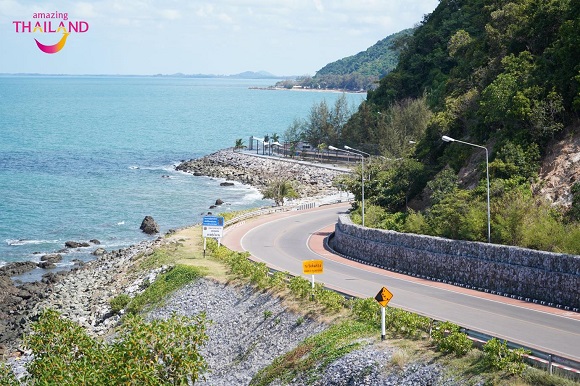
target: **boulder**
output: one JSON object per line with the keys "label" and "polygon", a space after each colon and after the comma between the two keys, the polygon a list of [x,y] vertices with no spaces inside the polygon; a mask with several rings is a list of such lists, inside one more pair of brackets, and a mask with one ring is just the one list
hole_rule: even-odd
{"label": "boulder", "polygon": [[38,267],[44,269],[52,269],[56,267],[56,266],[53,262],[47,261],[42,261],[38,263]]}
{"label": "boulder", "polygon": [[54,263],[52,264],[62,261],[62,255],[58,254],[47,254],[41,257],[41,262],[45,262]]}
{"label": "boulder", "polygon": [[95,245],[99,245],[102,243],[97,239],[92,239],[90,240],[89,241],[89,242]]}
{"label": "boulder", "polygon": [[36,268],[37,264],[33,262],[29,261],[23,262],[16,262],[5,265],[7,266],[0,267],[0,275],[15,276],[23,274],[32,270]]}
{"label": "boulder", "polygon": [[89,247],[90,245],[91,244],[84,242],[68,241],[66,242],[65,243],[65,247],[68,248],[72,248]]}
{"label": "boulder", "polygon": [[222,199],[218,199],[215,201],[215,205],[220,205],[224,204],[224,201]]}
{"label": "boulder", "polygon": [[101,256],[105,254],[106,252],[107,251],[103,248],[96,248],[92,253],[92,255],[97,256]]}
{"label": "boulder", "polygon": [[234,186],[234,183],[232,182],[224,182],[220,183],[220,186]]}
{"label": "boulder", "polygon": [[149,234],[154,234],[159,233],[159,226],[151,216],[146,216],[143,220],[141,224],[140,228],[144,233]]}

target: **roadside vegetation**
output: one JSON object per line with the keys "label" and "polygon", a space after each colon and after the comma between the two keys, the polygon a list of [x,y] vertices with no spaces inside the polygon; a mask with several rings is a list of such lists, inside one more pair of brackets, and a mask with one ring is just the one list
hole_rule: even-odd
{"label": "roadside vegetation", "polygon": [[[181,231],[171,236],[172,242],[148,255],[141,256],[135,264],[146,271],[164,266],[172,267],[151,283],[145,283],[143,292],[133,297],[121,294],[111,299],[112,310],[123,314],[122,322],[114,336],[106,341],[90,337],[81,327],[50,310],[45,311],[24,341],[36,356],[27,367],[30,374],[26,381],[35,384],[49,384],[54,380],[63,385],[78,385],[81,373],[84,384],[146,384],[153,385],[178,384],[199,379],[207,369],[205,361],[198,353],[207,338],[205,331],[208,321],[203,313],[193,318],[173,317],[165,321],[145,322],[141,314],[163,303],[169,294],[189,283],[212,272],[218,264],[221,268],[213,279],[252,284],[257,289],[282,297],[289,308],[304,315],[296,320],[298,326],[306,318],[317,318],[329,324],[328,329],[299,343],[295,349],[276,359],[253,378],[251,385],[267,385],[276,380],[283,382],[298,376],[313,381],[336,359],[367,344],[380,344],[380,307],[374,299],[348,299],[317,282],[313,290],[309,280],[282,272],[271,274],[265,264],[252,262],[246,253],[234,252],[209,239],[207,258],[203,257],[201,247],[201,229],[197,227]],[[492,340],[480,350],[472,348],[472,343],[456,324],[440,322],[402,310],[386,307],[387,344],[394,349],[391,366],[402,369],[416,361],[437,361],[444,365],[450,377],[497,385],[519,384],[524,385],[574,385],[572,381],[548,375],[545,371],[533,369],[523,363],[523,350],[509,350],[503,341]],[[4,365],[0,364],[0,385],[21,385]],[[261,317],[271,317],[265,313]]]}

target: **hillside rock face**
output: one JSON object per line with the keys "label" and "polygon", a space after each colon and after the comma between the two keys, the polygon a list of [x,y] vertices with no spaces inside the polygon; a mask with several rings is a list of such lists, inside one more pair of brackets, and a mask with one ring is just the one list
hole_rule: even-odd
{"label": "hillside rock face", "polygon": [[576,182],[580,183],[580,135],[575,135],[559,141],[554,142],[548,149],[547,154],[544,158],[539,175],[541,183],[537,190],[539,194],[545,197],[552,202],[560,206],[569,207],[572,202],[571,188]]}

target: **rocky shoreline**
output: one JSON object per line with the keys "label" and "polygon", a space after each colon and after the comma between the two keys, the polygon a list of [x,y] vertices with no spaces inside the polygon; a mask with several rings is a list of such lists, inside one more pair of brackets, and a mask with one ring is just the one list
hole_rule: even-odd
{"label": "rocky shoreline", "polygon": [[176,170],[190,173],[196,176],[207,176],[239,182],[253,186],[261,190],[273,180],[281,178],[292,182],[296,185],[295,189],[302,199],[337,194],[339,190],[332,184],[335,178],[348,172],[348,170],[327,164],[300,161],[296,159],[292,159],[277,157],[265,157],[247,152],[239,152],[232,149],[224,149],[204,157],[183,162],[177,166]]}
{"label": "rocky shoreline", "polygon": [[34,268],[37,263],[29,262],[12,263],[0,268],[0,359],[20,355],[19,339],[29,326],[46,307],[57,310],[70,319],[80,324],[90,332],[99,335],[117,322],[117,317],[111,314],[108,300],[122,291],[129,292],[126,288],[130,283],[140,279],[134,274],[127,273],[131,263],[137,256],[151,253],[165,242],[162,237],[152,241],[147,241],[122,249],[100,254],[96,259],[75,267],[68,271],[48,272],[39,281],[23,283],[14,282],[10,277],[22,274],[27,269]]}
{"label": "rocky shoreline", "polygon": [[[18,355],[18,339],[43,308],[53,308],[95,333],[100,333],[116,323],[114,317],[110,313],[108,299],[117,294],[130,282],[139,279],[127,274],[127,269],[136,255],[150,253],[163,243],[163,237],[153,241],[145,241],[127,248],[107,253],[103,248],[97,248],[93,254],[96,259],[86,263],[79,261],[71,270],[55,272],[55,263],[63,258],[57,253],[48,253],[41,257],[40,263],[27,261],[8,264],[0,268],[0,359]],[[267,181],[281,176],[295,182],[297,190],[302,198],[312,198],[329,195],[338,191],[332,185],[333,179],[345,171],[303,163],[268,157],[258,157],[229,149],[225,149],[201,158],[184,162],[177,166],[177,170],[194,174],[236,181],[260,188],[266,187]],[[21,275],[39,267],[47,270],[40,280],[32,282],[16,282],[11,278]],[[89,243],[71,241],[65,244],[65,248],[89,247]],[[97,239],[89,242],[98,246]]]}

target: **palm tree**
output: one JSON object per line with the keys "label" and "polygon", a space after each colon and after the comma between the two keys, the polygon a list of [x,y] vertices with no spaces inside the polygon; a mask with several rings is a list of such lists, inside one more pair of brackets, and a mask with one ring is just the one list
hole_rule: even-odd
{"label": "palm tree", "polygon": [[264,153],[264,149],[265,151],[266,144],[270,142],[270,138],[268,134],[267,133],[264,137],[263,148],[263,155]]}
{"label": "palm tree", "polygon": [[[273,133],[271,137],[272,142],[275,143],[279,143],[279,135],[277,133]],[[279,155],[279,147],[278,148],[277,152]],[[280,145],[276,145],[278,146]]]}
{"label": "palm tree", "polygon": [[234,149],[234,151],[245,148],[244,142],[242,138],[238,139],[236,139]]}
{"label": "palm tree", "polygon": [[299,198],[298,193],[294,189],[290,181],[279,179],[277,179],[270,182],[267,187],[263,192],[263,199],[273,199],[276,206],[284,206],[284,198]]}

